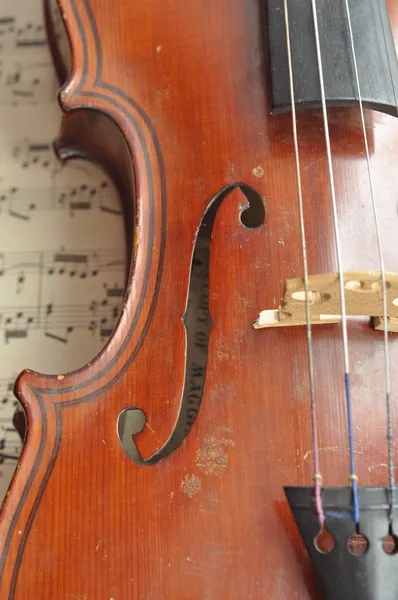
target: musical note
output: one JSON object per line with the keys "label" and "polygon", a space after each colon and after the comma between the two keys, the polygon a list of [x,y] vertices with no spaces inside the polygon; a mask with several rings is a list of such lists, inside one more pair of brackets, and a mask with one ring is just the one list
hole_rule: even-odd
{"label": "musical note", "polygon": [[[89,185],[85,183],[77,186],[60,186],[55,189],[51,188],[27,188],[13,187],[0,189],[0,215],[7,213],[11,216],[28,221],[39,212],[57,210],[67,211],[70,217],[93,210],[99,210],[111,215],[122,216],[122,211],[119,205],[114,206],[110,201],[111,198],[103,199],[104,191],[109,189],[108,181],[98,184]],[[40,161],[38,149],[31,160],[32,165],[42,162],[42,166],[48,166],[45,158]],[[45,145],[39,152],[47,152],[49,146]],[[22,163],[23,168],[27,168],[29,164],[28,160]]]}
{"label": "musical note", "polygon": [[45,34],[45,29],[43,23],[39,22],[39,23],[28,22],[22,26],[18,25],[16,16],[4,16],[0,18],[0,51],[2,52],[9,51],[10,52],[21,49],[29,50],[47,46],[47,40]]}
{"label": "musical note", "polygon": [[56,158],[53,151],[51,141],[35,141],[25,137],[24,139],[14,142],[10,140],[8,143],[0,143],[0,159],[3,164],[11,164],[27,169],[33,168],[50,169],[56,165]]}
{"label": "musical note", "polygon": [[16,431],[13,426],[6,421],[2,421],[4,422],[0,422],[0,464],[4,464],[5,461],[10,460],[16,460],[20,452],[20,446],[21,446],[19,437]]}
{"label": "musical note", "polygon": [[21,157],[21,166],[25,169],[37,165],[46,168],[50,167],[54,159],[51,145],[47,143],[33,143],[27,141],[23,146],[14,148],[14,157],[18,158]]}
{"label": "musical note", "polygon": [[35,24],[28,22],[24,27],[17,30],[14,44],[16,48],[20,48],[29,49],[33,47],[40,47],[47,46],[47,41],[43,24]]}
{"label": "musical note", "polygon": [[[3,405],[11,404],[13,406],[17,406],[17,401],[13,393],[14,382],[16,375],[11,379],[4,378],[0,379],[0,404]],[[0,423],[4,418],[5,417],[0,417]],[[0,413],[1,415],[1,410]]]}
{"label": "musical note", "polygon": [[104,284],[104,286],[107,290],[107,297],[109,298],[113,297],[114,298],[122,298],[124,295],[124,288],[119,287],[115,286],[116,287],[109,288],[107,284]]}
{"label": "musical note", "polygon": [[76,276],[83,279],[87,277],[96,277],[101,274],[118,272],[122,274],[125,270],[125,259],[123,251],[118,249],[77,250],[73,249],[68,251],[62,249],[56,252],[50,251],[41,252],[35,251],[8,251],[0,252],[0,278],[9,276],[19,278],[42,273],[49,275],[66,275],[72,277]]}
{"label": "musical note", "polygon": [[[47,332],[56,330],[67,332],[62,337],[62,341],[67,341],[69,333],[78,329],[87,329],[94,322],[100,324],[106,324],[113,329],[121,309],[121,301],[124,295],[124,289],[115,288],[108,291],[108,296],[99,303],[93,302],[86,304],[55,304],[51,302],[38,308],[36,304],[19,306],[0,306],[0,330],[4,330],[4,339],[7,344],[12,340],[27,338],[30,332],[36,330],[43,330],[48,337],[54,337]],[[108,304],[109,297],[120,301]]]}
{"label": "musical note", "polygon": [[15,38],[15,23],[16,19],[15,16],[8,15],[10,16],[6,16],[0,17],[0,51],[4,50],[11,45],[14,45],[13,41]]}
{"label": "musical note", "polygon": [[24,65],[17,63],[0,61],[0,105],[6,105],[17,106],[21,104],[27,105],[40,103],[45,104],[53,104],[56,100],[56,82],[53,74],[49,74],[47,66],[42,64],[36,64]]}

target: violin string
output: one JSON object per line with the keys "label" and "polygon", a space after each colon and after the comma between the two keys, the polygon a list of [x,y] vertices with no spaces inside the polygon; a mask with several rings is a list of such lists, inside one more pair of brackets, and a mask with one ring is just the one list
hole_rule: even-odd
{"label": "violin string", "polygon": [[358,478],[356,473],[352,411],[349,356],[348,347],[348,339],[346,306],[344,288],[344,273],[343,269],[338,216],[331,148],[328,117],[324,79],[317,10],[317,0],[311,0],[312,6],[313,18],[320,86],[327,158],[329,176],[330,194],[332,207],[335,239],[340,293],[341,316],[344,362],[344,380],[346,403],[350,461],[350,479],[353,497],[353,515],[356,528],[359,529],[360,511],[358,493]]}
{"label": "violin string", "polygon": [[393,513],[395,501],[395,482],[394,467],[393,444],[393,433],[391,399],[391,382],[388,325],[387,294],[387,285],[384,255],[378,216],[378,210],[374,185],[374,181],[371,166],[368,138],[366,130],[363,102],[362,98],[352,25],[351,13],[348,0],[345,1],[349,33],[357,91],[358,95],[362,128],[366,155],[367,167],[376,232],[377,243],[378,247],[381,273],[383,301],[384,339],[385,371],[385,385],[387,420],[388,465],[389,477],[389,522],[390,530],[392,529]]}
{"label": "violin string", "polygon": [[317,407],[315,395],[314,364],[312,336],[311,315],[311,311],[309,297],[309,284],[307,251],[303,202],[303,196],[301,174],[300,157],[298,139],[297,117],[296,113],[294,83],[290,37],[290,30],[288,8],[288,0],[284,0],[285,23],[290,89],[295,157],[300,226],[304,273],[305,304],[307,331],[307,345],[309,369],[310,396],[311,410],[312,434],[314,476],[315,496],[315,505],[320,527],[322,530],[325,522],[325,518],[321,494],[322,477],[320,471],[318,428]]}

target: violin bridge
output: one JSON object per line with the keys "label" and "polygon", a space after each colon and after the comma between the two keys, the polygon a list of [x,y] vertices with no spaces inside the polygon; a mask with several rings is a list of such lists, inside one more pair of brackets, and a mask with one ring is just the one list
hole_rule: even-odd
{"label": "violin bridge", "polygon": [[[383,289],[380,273],[374,272],[345,272],[344,277],[346,308],[347,316],[364,316],[372,318],[373,327],[377,330],[384,330]],[[255,329],[292,326],[305,326],[307,322],[306,315],[306,296],[303,278],[295,278],[286,280],[282,303],[278,309],[261,311],[254,325]],[[336,323],[341,322],[340,286],[338,273],[309,276],[308,286],[311,317],[311,324],[316,325]],[[398,333],[398,274],[386,273],[388,331]]]}

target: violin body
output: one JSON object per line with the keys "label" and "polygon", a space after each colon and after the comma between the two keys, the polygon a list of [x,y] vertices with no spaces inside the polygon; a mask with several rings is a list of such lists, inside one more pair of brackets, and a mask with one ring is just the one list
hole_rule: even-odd
{"label": "violin body", "polygon": [[[131,265],[123,310],[116,329],[101,354],[79,371],[51,376],[25,371],[16,382],[16,393],[26,409],[28,426],[24,450],[0,516],[0,598],[7,600],[167,600],[315,599],[323,597],[284,493],[284,486],[312,485],[312,444],[305,326],[256,330],[252,325],[262,308],[278,308],[285,280],[303,275],[291,113],[272,115],[265,6],[257,0],[218,0],[211,3],[150,0],[59,0],[72,49],[73,65],[59,99],[66,113],[62,138],[68,142],[68,124],[93,112],[114,123],[127,151],[109,150],[114,137],[107,128],[94,127],[82,136],[75,126],[72,146],[115,167],[126,199],[127,230],[132,232]],[[354,107],[329,109],[331,143],[345,270],[378,270],[375,237],[359,113]],[[383,391],[383,335],[362,318],[349,323],[353,410],[360,486],[388,485],[385,405]],[[313,336],[321,460],[324,486],[349,486],[349,465],[340,325],[314,326]],[[313,274],[337,271],[322,113],[317,109],[298,113],[309,273]],[[392,115],[366,111],[366,117],[380,218],[388,271],[398,272],[397,228],[398,122]],[[389,18],[398,43],[398,6],[388,1]],[[398,359],[398,342],[391,336],[391,365]],[[398,428],[397,395],[392,420]]]}

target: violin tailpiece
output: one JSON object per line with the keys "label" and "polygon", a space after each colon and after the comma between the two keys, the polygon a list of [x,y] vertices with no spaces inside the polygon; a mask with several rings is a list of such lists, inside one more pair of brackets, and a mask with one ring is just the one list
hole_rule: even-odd
{"label": "violin tailpiece", "polygon": [[[384,542],[389,536],[388,528],[389,494],[388,488],[364,487],[359,489],[359,498],[361,511],[360,536],[356,534],[352,513],[352,490],[348,487],[324,488],[322,492],[326,531],[334,538],[334,547],[324,552],[317,546],[316,541],[319,531],[319,522],[314,503],[314,487],[295,487],[285,487],[285,494],[320,583],[326,600],[334,600],[346,598],[352,600],[396,600],[398,585],[398,570],[393,556],[396,552],[396,544],[391,552]],[[360,550],[349,543],[356,536],[364,540],[366,545]],[[394,507],[395,519],[398,515],[398,507]]]}
{"label": "violin tailpiece", "polygon": [[[344,284],[347,316],[364,316],[372,318],[373,326],[376,330],[384,330],[383,305],[383,284],[379,273],[373,272],[345,272],[344,277]],[[300,326],[306,325],[306,292],[303,278],[295,278],[286,280],[282,303],[278,309],[267,310],[261,311],[253,326],[257,329],[273,327]],[[334,273],[310,276],[308,283],[311,320],[312,325],[336,323],[341,322],[340,289],[339,275]],[[398,274],[386,274],[386,286],[388,321],[388,331],[398,333]]]}

